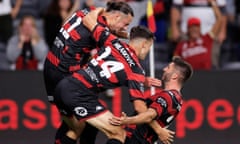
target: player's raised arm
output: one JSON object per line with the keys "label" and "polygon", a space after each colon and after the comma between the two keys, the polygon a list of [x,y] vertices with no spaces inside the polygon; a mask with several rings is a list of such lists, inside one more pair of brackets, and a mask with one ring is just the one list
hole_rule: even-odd
{"label": "player's raised arm", "polygon": [[130,117],[125,114],[127,113],[122,112],[122,113],[121,117],[117,117],[115,116],[110,119],[109,120],[110,123],[114,125],[120,125],[137,124],[150,123],[157,115],[156,111],[155,110],[150,108],[146,112],[140,113],[139,114],[134,116],[130,116]]}

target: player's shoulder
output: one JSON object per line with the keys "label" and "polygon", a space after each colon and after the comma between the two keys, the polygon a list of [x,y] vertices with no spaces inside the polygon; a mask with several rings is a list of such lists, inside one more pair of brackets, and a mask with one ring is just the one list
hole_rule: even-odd
{"label": "player's shoulder", "polygon": [[167,99],[178,99],[178,100],[182,99],[182,97],[180,93],[178,91],[174,90],[163,90],[164,89],[157,91],[157,92],[154,96],[155,98],[159,97],[163,97]]}

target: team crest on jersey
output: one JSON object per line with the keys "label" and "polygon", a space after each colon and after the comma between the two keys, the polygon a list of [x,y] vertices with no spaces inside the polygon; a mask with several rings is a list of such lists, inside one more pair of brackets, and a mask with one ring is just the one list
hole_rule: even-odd
{"label": "team crest on jersey", "polygon": [[82,117],[86,116],[88,113],[86,108],[82,107],[76,107],[74,110],[76,114]]}
{"label": "team crest on jersey", "polygon": [[166,100],[160,97],[157,99],[157,103],[159,103],[162,107],[166,108],[167,107],[167,103]]}
{"label": "team crest on jersey", "polygon": [[86,9],[82,9],[84,10],[81,10],[84,15],[86,15],[90,12]]}

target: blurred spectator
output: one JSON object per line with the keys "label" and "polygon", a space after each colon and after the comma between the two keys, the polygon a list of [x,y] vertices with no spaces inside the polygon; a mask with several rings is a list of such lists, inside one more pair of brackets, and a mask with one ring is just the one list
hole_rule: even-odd
{"label": "blurred spectator", "polygon": [[[171,9],[171,38],[174,42],[180,39],[181,33],[182,33],[186,34],[187,26],[187,20],[191,17],[196,17],[200,19],[201,21],[201,26],[202,24],[201,30],[202,34],[205,34],[210,31],[211,27],[212,27],[216,20],[213,12],[211,8],[208,4],[208,0],[173,0],[173,5]],[[223,15],[223,17],[219,34],[215,37],[214,45],[212,51],[212,62],[215,68],[219,68],[219,60],[220,48],[222,43],[226,38],[226,25],[227,21],[226,16],[226,0],[216,0],[217,3]],[[181,31],[180,29],[179,27],[181,27]]]}
{"label": "blurred spectator", "polygon": [[77,10],[80,6],[80,0],[74,0],[74,2],[71,0],[53,0],[49,6],[45,15],[44,16],[44,33],[46,41],[49,47],[51,47],[54,40],[58,32],[62,25],[69,16]]}
{"label": "blurred spectator", "polygon": [[216,20],[211,30],[207,33],[203,35],[201,35],[201,31],[202,23],[200,19],[195,17],[189,18],[187,22],[187,33],[188,39],[184,40],[179,43],[178,44],[174,54],[180,56],[190,63],[195,70],[211,70],[212,67],[211,54],[213,46],[213,41],[215,37],[218,33],[221,25],[222,16],[220,11],[215,1],[213,0],[208,0],[211,5],[214,11],[216,18]]}
{"label": "blurred spectator", "polygon": [[[49,4],[49,2],[52,0],[23,0],[22,3],[21,7],[17,16],[15,17],[18,19],[20,19],[26,15],[32,15],[35,19],[39,19],[41,17],[42,13],[46,8]],[[11,0],[13,5],[14,4],[18,1],[16,0]]]}
{"label": "blurred spectator", "polygon": [[18,29],[18,33],[11,37],[7,45],[7,58],[9,62],[11,62],[12,66],[11,69],[14,70],[24,70],[22,69],[29,70],[42,70],[43,66],[43,62],[48,51],[48,48],[46,44],[42,38],[40,37],[36,28],[35,20],[33,16],[27,15],[29,16],[24,16],[20,21]]}
{"label": "blurred spectator", "polygon": [[13,8],[11,5],[11,0],[0,0],[0,20],[1,24],[0,31],[0,42],[4,43],[5,44],[7,43],[8,39],[12,36],[13,32],[13,21],[12,21],[17,15],[21,6],[22,2],[22,0],[17,0]]}
{"label": "blurred spectator", "polygon": [[240,24],[240,1],[238,0],[234,0],[235,10],[235,14],[238,24]]}
{"label": "blurred spectator", "polygon": [[134,12],[134,18],[130,24],[128,28],[128,31],[130,31],[130,29],[134,26],[135,26],[139,25],[142,17],[146,15],[146,12],[147,0],[135,0],[129,1],[125,0],[132,8]]}
{"label": "blurred spectator", "polygon": [[[172,33],[171,37],[174,41],[175,40],[179,39],[181,35],[181,32],[186,33],[187,31],[187,20],[191,17],[196,17],[200,19],[202,24],[201,31],[202,34],[205,34],[210,31],[210,30],[215,22],[215,18],[214,13],[211,8],[208,4],[208,0],[200,0],[202,1],[196,0],[173,0],[173,5],[171,9],[171,25]],[[223,15],[225,16],[226,12],[226,1],[224,0],[216,0],[217,3]],[[224,35],[226,31],[226,24],[224,25],[223,21],[221,25],[221,31],[218,33]],[[224,38],[220,38],[222,42],[225,38],[225,35]],[[227,17],[223,17],[224,20]],[[220,37],[219,34],[218,37]]]}
{"label": "blurred spectator", "polygon": [[239,6],[235,5],[235,1],[233,0],[227,0],[226,6],[227,22],[227,35],[226,39],[222,45],[221,48],[220,63],[222,68],[231,63],[236,61],[240,61],[240,50],[238,45],[240,41],[239,32],[240,34],[239,24],[237,20],[237,10]]}

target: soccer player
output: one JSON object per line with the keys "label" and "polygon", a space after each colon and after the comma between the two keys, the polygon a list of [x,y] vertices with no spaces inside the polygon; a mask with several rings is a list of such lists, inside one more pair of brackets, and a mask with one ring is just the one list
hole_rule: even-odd
{"label": "soccer player", "polygon": [[[85,121],[105,133],[109,139],[106,143],[111,144],[120,144],[124,142],[125,138],[125,131],[119,126],[114,126],[108,123],[108,119],[112,117],[112,113],[103,106],[98,100],[98,93],[105,91],[107,89],[122,86],[128,86],[130,97],[134,104],[136,111],[141,112],[146,110],[146,106],[144,102],[144,96],[143,94],[145,78],[144,72],[139,62],[139,59],[144,59],[148,52],[153,42],[153,34],[146,27],[136,27],[131,30],[129,45],[118,40],[116,36],[112,35],[108,29],[98,24],[89,14],[83,18],[83,23],[92,33],[92,35],[100,48],[97,54],[81,69],[73,73],[73,75],[65,78],[59,82],[55,90],[54,96],[55,102],[64,119],[70,128],[66,135],[72,140],[60,142],[63,144],[67,143],[72,144],[79,137],[85,125]],[[170,135],[168,130],[166,130],[160,134],[166,134],[167,139]]]}
{"label": "soccer player", "polygon": [[179,57],[174,57],[171,63],[163,69],[164,72],[162,78],[162,83],[164,87],[163,89],[159,91],[154,95],[149,97],[146,101],[148,107],[147,111],[134,116],[128,117],[123,112],[121,117],[114,117],[110,119],[110,123],[114,125],[127,125],[125,129],[127,130],[127,135],[126,144],[152,144],[158,140],[158,136],[151,128],[147,123],[151,122],[153,120],[157,120],[159,124],[163,127],[168,127],[180,112],[182,106],[183,100],[181,93],[181,90],[184,84],[192,75],[193,71],[191,65],[186,62]]}
{"label": "soccer player", "polygon": [[[88,60],[90,56],[90,52],[97,47],[97,44],[91,35],[91,32],[82,25],[82,19],[89,11],[86,9],[83,10],[79,10],[74,13],[65,23],[60,30],[49,52],[45,61],[44,68],[44,75],[45,87],[47,92],[48,98],[51,103],[54,103],[53,95],[56,86],[58,82],[66,76],[71,74],[75,71],[79,70]],[[134,16],[132,8],[126,3],[122,2],[108,2],[107,4],[106,11],[102,15],[98,17],[98,22],[102,25],[108,27],[111,31],[111,32],[116,34],[120,32],[126,32],[127,27],[132,20],[133,16]],[[57,139],[69,129],[63,122],[56,134],[56,144],[59,140]]]}
{"label": "soccer player", "polygon": [[[82,25],[82,19],[89,11],[86,9],[82,10],[77,10],[65,23],[60,30],[47,56],[44,67],[44,76],[45,84],[50,103],[53,102],[53,96],[52,96],[57,83],[63,78],[67,75],[71,74],[75,71],[79,70],[88,60],[91,54],[91,50],[97,48],[97,44],[95,40],[91,37],[91,32]],[[129,24],[132,20],[133,16],[134,16],[133,11],[130,6],[126,3],[122,2],[108,2],[106,10],[102,15],[98,17],[98,22],[105,27],[108,27],[112,33],[116,34],[119,32],[126,31]]]}

